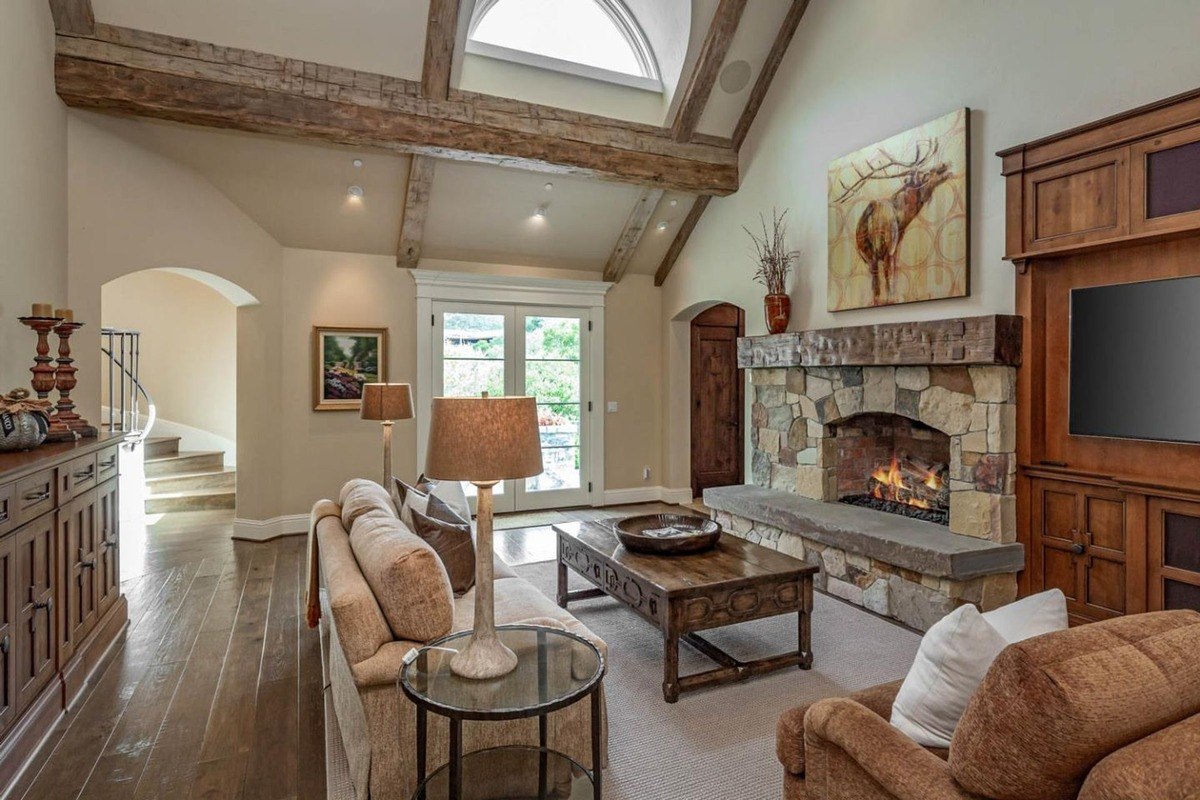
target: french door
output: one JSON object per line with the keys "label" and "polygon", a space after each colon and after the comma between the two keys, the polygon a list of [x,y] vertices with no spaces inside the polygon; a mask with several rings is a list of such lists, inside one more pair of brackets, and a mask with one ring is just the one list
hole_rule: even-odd
{"label": "french door", "polygon": [[[492,395],[527,395],[537,397],[544,473],[527,479],[504,482],[495,489],[495,511],[508,512],[588,504],[589,500],[590,426],[583,424],[591,409],[588,359],[589,309],[552,306],[526,306],[484,303],[433,302],[432,372],[434,396],[477,396],[485,391]],[[468,494],[473,495],[475,487],[467,485]]]}

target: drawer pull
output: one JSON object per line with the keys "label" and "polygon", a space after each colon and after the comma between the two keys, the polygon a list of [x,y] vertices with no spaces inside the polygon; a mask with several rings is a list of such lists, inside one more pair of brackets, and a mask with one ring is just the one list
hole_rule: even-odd
{"label": "drawer pull", "polygon": [[76,480],[83,480],[92,477],[95,468],[90,466],[86,469],[72,473],[72,477]]}
{"label": "drawer pull", "polygon": [[117,547],[117,541],[106,539],[102,539],[101,544],[103,547],[111,549]]}
{"label": "drawer pull", "polygon": [[7,508],[0,512],[0,523],[7,522],[9,518],[9,514]]}
{"label": "drawer pull", "polygon": [[118,457],[114,455],[109,459],[100,463],[99,466],[102,469],[110,469],[116,466]]}
{"label": "drawer pull", "polygon": [[33,602],[33,608],[35,611],[44,609],[48,611],[53,611],[53,598],[49,598],[43,602]]}
{"label": "drawer pull", "polygon": [[51,497],[51,489],[39,490],[41,491],[36,490],[23,495],[23,500],[33,503],[43,502]]}
{"label": "drawer pull", "polygon": [[95,560],[81,560],[79,563],[79,567],[82,569],[95,569]]}

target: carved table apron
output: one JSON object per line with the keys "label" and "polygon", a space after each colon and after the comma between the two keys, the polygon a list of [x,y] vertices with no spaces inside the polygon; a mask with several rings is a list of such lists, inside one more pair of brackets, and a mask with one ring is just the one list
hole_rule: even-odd
{"label": "carved table apron", "polygon": [[[792,666],[808,669],[812,666],[811,619],[813,604],[813,577],[818,568],[781,553],[726,534],[713,551],[685,556],[639,555],[626,550],[604,523],[579,522],[554,525],[558,540],[557,601],[565,609],[571,601],[607,595],[623,603],[660,630],[664,639],[664,700],[674,703],[682,692],[737,681]],[[791,612],[797,614],[798,647],[794,652],[742,662],[697,634],[701,631]],[[714,669],[680,677],[678,645],[681,639],[720,666]],[[573,591],[567,589],[568,567],[582,576],[597,588]]]}

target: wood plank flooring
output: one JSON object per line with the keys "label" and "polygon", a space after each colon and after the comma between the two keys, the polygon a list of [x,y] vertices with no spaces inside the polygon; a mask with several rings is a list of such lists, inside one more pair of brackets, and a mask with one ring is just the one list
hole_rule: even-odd
{"label": "wood plank flooring", "polygon": [[[63,719],[10,793],[11,800],[188,800],[236,798],[247,800],[319,799],[326,796],[322,679],[318,633],[304,625],[303,603],[305,536],[292,536],[261,544],[231,540],[233,512],[210,511],[167,514],[130,542],[145,539],[144,572],[122,583],[129,602],[130,628],[120,652]],[[545,526],[496,532],[496,552],[513,565],[555,558],[554,531]],[[655,503],[621,508],[627,514],[677,510],[677,506]],[[612,516],[613,509],[563,512],[579,519]]]}

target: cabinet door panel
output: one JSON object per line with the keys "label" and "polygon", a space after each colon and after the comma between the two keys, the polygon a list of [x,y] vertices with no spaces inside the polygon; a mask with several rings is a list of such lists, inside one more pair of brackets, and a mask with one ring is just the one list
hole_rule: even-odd
{"label": "cabinet door panel", "polygon": [[1200,126],[1185,129],[1134,144],[1131,149],[1131,228],[1134,233],[1151,233],[1193,229],[1200,225]]}
{"label": "cabinet door panel", "polygon": [[1043,551],[1043,567],[1041,576],[1042,580],[1038,590],[1060,589],[1069,600],[1079,600],[1080,596],[1076,563],[1071,554],[1063,550],[1047,549]]}
{"label": "cabinet door panel", "polygon": [[99,488],[97,495],[97,517],[99,528],[96,551],[96,572],[97,612],[102,616],[117,598],[120,592],[119,561],[119,505],[118,480],[111,480]]}
{"label": "cabinet door panel", "polygon": [[1128,148],[1122,148],[1028,172],[1025,176],[1025,191],[1027,198],[1025,230],[1027,252],[1112,239],[1127,234],[1129,227],[1128,194]]}
{"label": "cabinet door panel", "polygon": [[7,730],[15,719],[17,707],[15,676],[15,637],[14,624],[16,592],[15,582],[14,537],[8,537],[0,541],[0,731]]}
{"label": "cabinet door panel", "polygon": [[58,515],[59,519],[60,572],[63,582],[63,609],[60,619],[62,627],[60,640],[61,658],[64,664],[96,624],[98,595],[96,584],[97,548],[99,529],[97,522],[97,496],[94,490],[77,498],[61,508]]}
{"label": "cabinet door panel", "polygon": [[46,514],[18,530],[12,537],[14,550],[16,585],[14,644],[16,655],[15,677],[18,712],[32,702],[54,676],[57,652],[57,620],[54,601],[55,581],[54,547],[56,524],[55,514]]}
{"label": "cabinet door panel", "polygon": [[1115,615],[1124,614],[1126,606],[1126,574],[1124,564],[1100,559],[1092,559],[1087,569],[1087,591],[1086,604],[1093,609],[1100,609]]}
{"label": "cabinet door panel", "polygon": [[1149,609],[1154,610],[1189,608],[1200,610],[1200,502],[1158,498],[1150,498],[1148,514],[1148,535]]}

